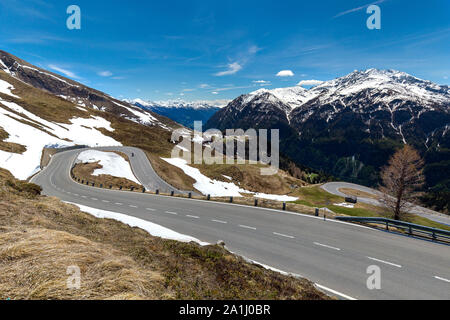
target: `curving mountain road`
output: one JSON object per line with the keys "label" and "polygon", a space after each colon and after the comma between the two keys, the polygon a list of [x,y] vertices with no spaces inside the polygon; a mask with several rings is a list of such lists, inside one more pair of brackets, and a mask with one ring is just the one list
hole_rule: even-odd
{"label": "curving mountain road", "polygon": [[[70,169],[80,150],[73,150],[55,154],[47,167],[31,180],[42,186],[45,194],[58,197],[66,201],[104,210],[119,212],[153,222],[182,233],[210,243],[224,240],[228,249],[245,257],[284,271],[299,274],[320,285],[332,290],[343,298],[372,299],[450,299],[450,246],[443,245],[354,225],[315,217],[269,209],[249,207],[230,204],[94,188],[74,182],[70,177]],[[148,161],[141,159],[141,153],[135,153],[137,159],[130,161],[137,178],[152,187],[162,182],[153,182],[154,173]],[[381,269],[381,290],[369,290],[366,285],[367,277],[366,270],[371,265],[378,265]],[[130,150],[126,148],[113,148],[122,152]]]}
{"label": "curving mountain road", "polygon": [[[345,182],[328,182],[320,187],[329,193],[343,197],[348,196],[339,189],[345,188],[352,189],[364,192],[379,197],[382,193],[374,189],[356,184]],[[410,211],[414,214],[418,215],[443,224],[450,225],[450,216],[419,206],[413,205]],[[361,197],[358,197],[358,201],[368,204],[378,206],[384,206],[377,199]]]}

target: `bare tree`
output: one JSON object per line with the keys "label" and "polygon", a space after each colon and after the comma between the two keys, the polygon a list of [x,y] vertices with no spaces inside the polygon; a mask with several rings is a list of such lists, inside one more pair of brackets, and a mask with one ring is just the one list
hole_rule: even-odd
{"label": "bare tree", "polygon": [[387,166],[382,169],[381,176],[383,184],[380,189],[383,193],[383,197],[381,200],[388,209],[393,212],[395,220],[401,220],[402,214],[406,212],[411,206],[411,202],[416,198],[418,194],[417,190],[424,184],[423,166],[424,162],[417,151],[409,145],[405,145],[402,149],[398,150],[390,159]]}

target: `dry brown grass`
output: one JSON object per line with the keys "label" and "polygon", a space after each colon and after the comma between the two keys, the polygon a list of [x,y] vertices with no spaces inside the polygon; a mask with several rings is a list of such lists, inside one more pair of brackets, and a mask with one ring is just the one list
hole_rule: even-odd
{"label": "dry brown grass", "polygon": [[[327,299],[324,294],[316,290],[311,282],[282,275],[248,263],[219,246],[202,247],[193,243],[184,243],[157,238],[138,228],[132,228],[115,220],[99,219],[80,211],[77,207],[62,203],[58,199],[36,195],[33,187],[14,188],[10,185],[21,185],[6,170],[0,169],[0,299],[211,299]],[[81,270],[81,290],[66,289],[67,266],[77,265]]]}
{"label": "dry brown grass", "polygon": [[155,172],[164,180],[177,189],[181,190],[190,191],[194,191],[195,189],[193,186],[195,180],[189,176],[188,176],[179,168],[171,165],[162,159],[159,156],[146,151],[147,156],[149,159]]}
{"label": "dry brown grass", "polygon": [[6,140],[9,136],[9,135],[1,126],[0,128],[0,150],[8,152],[21,154],[25,152],[26,151],[26,147],[17,143],[7,142],[3,141]]}
{"label": "dry brown grass", "polygon": [[93,163],[77,163],[73,169],[73,173],[75,177],[91,183],[95,183],[95,186],[103,185],[103,188],[108,188],[112,185],[112,188],[118,188],[121,186],[126,189],[130,189],[132,187],[136,189],[142,188],[142,186],[130,180],[124,178],[111,176],[112,175],[102,175],[94,176],[93,173],[95,169],[100,169],[103,167],[97,162]]}

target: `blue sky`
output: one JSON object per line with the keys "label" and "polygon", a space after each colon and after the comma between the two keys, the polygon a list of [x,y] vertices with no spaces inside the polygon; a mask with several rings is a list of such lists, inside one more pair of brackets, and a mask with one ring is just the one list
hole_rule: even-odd
{"label": "blue sky", "polygon": [[[409,1],[403,0],[379,0],[279,1],[211,0],[205,1],[79,0],[64,1],[26,0],[0,0],[0,48],[39,66],[67,76],[119,98],[139,98],[155,100],[179,99],[194,100],[232,99],[241,94],[255,90],[262,86],[269,88],[292,86],[303,80],[326,80],[344,75],[356,69],[376,68],[400,70],[442,84],[450,84],[450,0]],[[375,2],[381,9],[381,30],[368,30],[366,7]],[[81,30],[68,30],[66,26],[67,7],[74,4],[81,8]]]}

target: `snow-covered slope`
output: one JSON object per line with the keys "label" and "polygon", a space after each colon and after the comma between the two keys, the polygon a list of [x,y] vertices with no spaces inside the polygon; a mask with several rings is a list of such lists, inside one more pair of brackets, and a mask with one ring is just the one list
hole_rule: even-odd
{"label": "snow-covered slope", "polygon": [[[15,90],[13,85],[7,84],[5,89],[0,89],[0,93],[4,93],[10,96],[18,98],[17,103],[9,101],[0,97],[0,126],[9,136],[3,141],[9,143],[15,143],[25,147],[26,151],[21,154],[10,152],[0,150],[0,167],[7,169],[18,179],[25,179],[32,175],[39,170],[42,151],[45,146],[72,146],[77,144],[81,145],[98,146],[120,146],[121,143],[107,136],[97,129],[103,129],[112,132],[111,123],[103,118],[86,114],[87,118],[77,117],[71,118],[68,124],[49,121],[28,111],[19,104],[26,102],[10,92]],[[3,85],[8,82],[0,80]]]}

